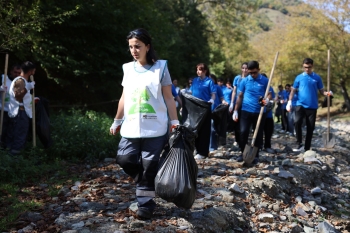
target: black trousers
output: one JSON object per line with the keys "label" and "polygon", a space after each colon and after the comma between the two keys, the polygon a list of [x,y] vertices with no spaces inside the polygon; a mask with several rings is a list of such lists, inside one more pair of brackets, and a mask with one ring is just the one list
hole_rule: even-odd
{"label": "black trousers", "polygon": [[[255,125],[256,126],[259,115],[259,113],[253,113],[242,110],[241,112],[240,123],[240,128],[241,132],[240,137],[240,148],[243,153],[246,143],[247,145],[250,130],[253,125]],[[260,148],[258,149],[262,149],[263,141],[263,131],[265,122],[266,114],[264,113],[262,117],[260,125],[258,131],[257,137],[255,141],[254,146]],[[259,153],[255,156],[259,158]]]}
{"label": "black trousers", "polygon": [[116,159],[117,164],[119,164],[128,175],[134,179],[137,185],[136,190],[136,195],[139,207],[146,207],[153,211],[156,205],[152,199],[155,197],[155,186],[154,182],[158,169],[158,164],[160,156],[165,144],[167,143],[168,135],[151,138],[126,138],[122,137],[119,144]]}
{"label": "black trousers", "polygon": [[315,125],[317,110],[318,109],[308,109],[301,106],[296,106],[295,113],[295,126],[297,142],[302,145],[302,129],[303,119],[307,120],[306,121],[306,123],[307,131],[306,136],[304,149],[306,150],[310,150],[311,146],[311,142]]}
{"label": "black trousers", "polygon": [[282,113],[281,117],[282,123],[282,130],[284,130],[289,131],[288,120],[288,111],[286,109],[282,109]]}
{"label": "black trousers", "polygon": [[211,132],[211,111],[204,120],[203,124],[198,132],[198,136],[195,141],[195,145],[197,152],[197,154],[207,157],[209,153],[210,136]]}
{"label": "black trousers", "polygon": [[17,153],[18,152],[22,149],[24,148],[26,141],[30,124],[30,122],[31,118],[29,118],[24,110],[19,109],[18,111],[18,115],[13,118],[10,118],[10,122],[7,133],[6,143],[6,147],[11,149],[10,150]]}
{"label": "black trousers", "polygon": [[231,114],[228,109],[227,114],[227,132],[233,132],[234,130],[234,122],[232,118],[233,112]]}
{"label": "black trousers", "polygon": [[271,139],[274,129],[274,123],[273,118],[267,118],[265,119],[264,130],[264,137],[265,135],[264,142],[264,148],[271,148]]}

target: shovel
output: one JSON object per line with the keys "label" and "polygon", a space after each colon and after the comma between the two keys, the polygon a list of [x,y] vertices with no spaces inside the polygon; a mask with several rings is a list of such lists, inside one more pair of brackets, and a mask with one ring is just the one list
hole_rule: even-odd
{"label": "shovel", "polygon": [[[327,95],[327,133],[324,133],[322,136],[324,148],[333,148],[335,145],[335,137],[330,132],[330,97],[331,96]],[[327,90],[329,93],[330,89],[330,50],[328,50],[327,63],[328,63],[327,78]]]}
{"label": "shovel", "polygon": [[[251,143],[251,145],[247,144],[243,152],[243,161],[248,165],[252,163],[256,156],[259,149],[258,147],[254,146],[255,142],[259,129],[261,121],[264,111],[265,106],[263,106],[260,111],[256,126],[255,127],[254,133],[253,136]],[[279,52],[277,52],[275,58],[270,76],[267,87],[265,93],[265,98],[268,96],[271,82],[273,75],[276,63],[278,58]]]}
{"label": "shovel", "polygon": [[[36,126],[35,109],[35,94],[34,89],[33,87],[32,98],[32,131],[33,137],[32,135],[33,139],[33,148],[36,147]],[[33,83],[34,79],[33,75],[30,76],[30,77],[30,78]]]}

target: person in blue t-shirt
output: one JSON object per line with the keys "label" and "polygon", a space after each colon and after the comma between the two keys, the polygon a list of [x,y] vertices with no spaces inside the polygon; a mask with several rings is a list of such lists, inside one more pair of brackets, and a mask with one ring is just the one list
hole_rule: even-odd
{"label": "person in blue t-shirt", "polygon": [[286,105],[288,100],[288,98],[286,90],[283,89],[283,85],[279,85],[278,88],[279,89],[278,96],[277,98],[280,104],[281,108],[281,124],[282,128],[280,132],[281,133],[289,132],[288,131],[288,117],[286,109]]}
{"label": "person in blue t-shirt", "polygon": [[[191,85],[190,90],[192,95],[200,99],[214,104],[215,99],[216,95],[216,88],[213,81],[209,77],[210,73],[209,68],[205,63],[201,63],[196,66],[197,72],[198,77],[194,78]],[[203,159],[209,156],[209,149],[211,126],[211,114],[208,115],[204,120],[203,124],[198,132],[198,136],[195,141],[195,145],[197,152],[195,159]]]}
{"label": "person in blue t-shirt", "polygon": [[[237,120],[239,116],[238,115],[238,111],[241,107],[240,126],[241,133],[240,138],[240,147],[242,154],[248,139],[249,133],[251,126],[256,125],[259,115],[262,106],[265,106],[271,98],[271,93],[269,96],[270,98],[264,98],[265,92],[267,88],[268,83],[268,79],[259,73],[260,70],[258,61],[248,61],[248,68],[249,76],[241,81],[239,88],[240,92],[238,96],[233,115],[233,120]],[[257,137],[254,146],[262,150],[263,138],[263,128],[266,115],[265,112],[262,117],[260,125],[258,129]],[[256,155],[256,157],[252,163],[256,165],[259,161],[259,151]],[[242,162],[244,160],[241,154],[237,159],[238,162]]]}
{"label": "person in blue t-shirt", "polygon": [[[225,86],[224,79],[219,77],[217,82],[221,89],[223,93],[224,97],[226,103],[231,103],[231,100],[233,89],[230,84],[230,80],[227,80],[226,84]],[[227,123],[226,125],[226,129],[224,129],[222,128],[221,130],[225,131],[225,137],[226,139],[226,132],[232,132],[233,130],[233,124],[232,115],[228,108],[227,113],[227,120],[226,118]],[[225,139],[225,144],[226,144],[226,140]]]}
{"label": "person in blue t-shirt", "polygon": [[182,102],[180,97],[179,94],[179,93],[176,89],[175,85],[173,83],[171,87],[172,94],[174,98],[175,102],[176,100],[177,102],[180,106],[180,107],[182,106]]}
{"label": "person in blue t-shirt", "polygon": [[[271,85],[269,89],[271,94],[271,99],[267,105],[266,106],[266,115],[264,127],[264,148],[267,153],[271,153],[273,154],[277,152],[275,150],[271,148],[271,141],[272,135],[274,131],[274,124],[272,111],[274,103],[275,95],[275,93]],[[264,76],[267,78],[266,74],[262,73],[260,74]]]}
{"label": "person in blue t-shirt", "polygon": [[[290,109],[290,111],[288,113],[288,121],[289,131],[289,135],[295,137],[295,113],[297,98],[297,92],[294,92],[293,98],[292,99],[292,103]],[[292,91],[293,87],[291,85],[290,87],[290,91]],[[288,98],[289,100],[289,97]]]}
{"label": "person in blue t-shirt", "polygon": [[[229,109],[230,113],[233,113],[234,108],[235,108],[237,96],[239,95],[240,91],[239,86],[241,81],[249,75],[248,72],[248,64],[247,62],[243,62],[241,66],[241,71],[242,71],[241,75],[237,75],[234,79],[233,85],[233,89],[230,106]],[[234,125],[235,137],[235,141],[234,146],[237,145],[239,146],[240,142],[240,120],[241,108],[237,109],[238,117],[238,119],[234,120],[233,119]]]}
{"label": "person in blue t-shirt", "polygon": [[[219,145],[225,145],[226,143],[226,131],[227,125],[226,116],[225,116],[218,125],[214,125],[214,121],[212,119],[211,122],[211,127],[210,142],[209,151],[213,151],[217,150]],[[210,74],[210,77],[214,83],[214,85],[216,88],[216,95],[214,103],[212,106],[212,111],[214,111],[216,107],[220,105],[221,104],[228,104],[225,100],[224,95],[222,89],[217,83],[217,78],[214,74]],[[218,139],[219,137],[219,141],[218,143]]]}
{"label": "person in blue t-shirt", "polygon": [[[313,72],[313,60],[310,58],[305,58],[303,61],[303,68],[305,71],[297,76],[294,81],[293,88],[290,94],[286,109],[290,112],[292,105],[292,101],[295,93],[297,93],[297,98],[295,112],[295,128],[297,141],[298,145],[293,151],[305,151],[310,150],[312,137],[315,126],[316,117],[318,105],[318,96],[317,92],[325,96],[334,94],[331,91],[327,92],[324,89],[321,77],[317,74]],[[307,131],[306,135],[304,149],[302,143],[302,124],[305,117],[306,123]]]}

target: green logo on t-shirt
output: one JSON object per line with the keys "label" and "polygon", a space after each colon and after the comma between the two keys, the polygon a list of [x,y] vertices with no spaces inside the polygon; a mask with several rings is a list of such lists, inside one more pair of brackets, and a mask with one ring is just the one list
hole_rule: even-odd
{"label": "green logo on t-shirt", "polygon": [[148,92],[146,88],[142,89],[144,90],[137,89],[134,91],[132,101],[133,103],[130,109],[129,110],[128,114],[147,113],[156,113],[153,107],[149,104],[146,102],[150,99],[150,95]]}

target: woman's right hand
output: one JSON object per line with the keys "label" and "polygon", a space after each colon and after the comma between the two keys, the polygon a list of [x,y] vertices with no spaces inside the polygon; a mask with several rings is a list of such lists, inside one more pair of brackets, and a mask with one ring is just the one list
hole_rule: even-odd
{"label": "woman's right hand", "polygon": [[114,121],[111,127],[110,128],[110,133],[113,135],[117,135],[115,134],[119,133],[123,120],[121,119],[114,119]]}

